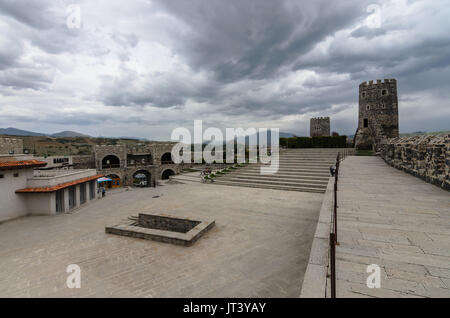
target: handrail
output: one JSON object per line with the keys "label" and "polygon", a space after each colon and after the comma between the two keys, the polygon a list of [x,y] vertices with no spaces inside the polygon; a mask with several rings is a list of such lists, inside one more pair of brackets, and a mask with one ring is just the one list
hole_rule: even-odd
{"label": "handrail", "polygon": [[338,152],[336,159],[335,171],[334,176],[335,177],[333,203],[332,224],[330,228],[330,237],[329,241],[330,247],[330,257],[329,259],[331,287],[331,298],[336,298],[336,246],[340,244],[337,240],[337,222],[338,198],[337,196],[338,192],[338,188],[339,172],[340,162],[344,160],[348,156],[354,153],[353,150],[344,149],[342,153]]}

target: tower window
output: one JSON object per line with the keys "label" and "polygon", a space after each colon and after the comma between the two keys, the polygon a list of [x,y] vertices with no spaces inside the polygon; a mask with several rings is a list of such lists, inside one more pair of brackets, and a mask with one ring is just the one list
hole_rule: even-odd
{"label": "tower window", "polygon": [[387,95],[387,91],[388,90],[384,89],[382,91],[382,96],[386,96]]}
{"label": "tower window", "polygon": [[362,95],[363,98],[367,97],[366,96],[366,92],[363,92]]}
{"label": "tower window", "polygon": [[370,105],[367,105],[366,108],[368,110],[370,110]]}
{"label": "tower window", "polygon": [[363,125],[364,128],[367,128],[368,126],[368,119],[366,118],[364,118]]}

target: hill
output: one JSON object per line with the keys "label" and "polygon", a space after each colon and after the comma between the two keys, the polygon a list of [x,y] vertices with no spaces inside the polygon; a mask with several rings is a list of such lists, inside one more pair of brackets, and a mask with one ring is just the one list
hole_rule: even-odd
{"label": "hill", "polygon": [[21,136],[45,136],[45,134],[38,133],[24,130],[19,129],[11,127],[7,127],[9,128],[0,128],[0,134],[4,135]]}
{"label": "hill", "polygon": [[9,128],[0,128],[0,135],[22,136],[38,136],[59,137],[90,137],[90,136],[73,131],[64,131],[52,134],[40,133],[35,132],[31,131],[23,130],[11,127],[7,127]]}

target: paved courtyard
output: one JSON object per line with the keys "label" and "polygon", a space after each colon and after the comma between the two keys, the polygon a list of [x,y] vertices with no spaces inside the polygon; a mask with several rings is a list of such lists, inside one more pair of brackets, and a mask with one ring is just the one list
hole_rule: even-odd
{"label": "paved courtyard", "polygon": [[[300,291],[323,195],[319,194],[201,184],[167,184],[158,188],[140,189],[107,194],[105,198],[92,203],[73,213],[54,216],[27,217],[0,224],[0,297],[201,297],[297,297]],[[216,219],[216,226],[191,247],[186,247],[113,235],[105,233],[105,226],[117,224],[129,216],[151,211],[195,218],[209,217]],[[66,269],[69,264],[78,264],[81,268],[81,289],[66,288]]]}
{"label": "paved courtyard", "polygon": [[[450,196],[449,192],[404,172],[391,167],[378,157],[349,157],[343,161],[340,172],[338,194],[338,240],[341,244],[336,249],[337,297],[450,297]],[[369,289],[366,285],[367,276],[366,269],[368,264],[378,264],[381,268],[381,289]]]}

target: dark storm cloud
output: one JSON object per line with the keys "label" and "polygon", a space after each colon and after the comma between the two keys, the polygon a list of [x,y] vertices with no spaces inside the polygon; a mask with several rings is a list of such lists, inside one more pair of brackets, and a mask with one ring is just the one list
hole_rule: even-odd
{"label": "dark storm cloud", "polygon": [[52,22],[51,22],[53,14],[49,9],[51,1],[42,0],[38,1],[16,0],[0,0],[0,11],[2,15],[7,15],[12,17],[18,21],[31,27],[37,29],[44,30],[48,29],[52,27]]}
{"label": "dark storm cloud", "polygon": [[241,80],[245,78],[260,79],[276,76],[279,70],[293,62],[301,55],[307,52],[316,44],[324,38],[350,24],[361,15],[367,5],[368,1],[349,1],[335,2],[331,5],[329,1],[320,0],[316,1],[253,1],[242,0],[226,1],[217,0],[209,1],[196,0],[192,1],[158,1],[165,9],[188,25],[189,29],[175,45],[180,54],[189,61],[192,68],[210,70],[223,83]]}
{"label": "dark storm cloud", "polygon": [[[239,114],[246,111],[276,109],[275,114],[280,115],[305,112],[315,105],[321,105],[320,109],[329,107],[331,101],[316,101],[312,104],[289,99],[290,91],[274,93],[274,98],[268,98],[264,101],[257,101],[248,96],[245,85],[232,91],[225,89],[228,85],[245,80],[256,81],[247,88],[255,91],[269,81],[280,81],[292,70],[291,65],[300,57],[311,50],[317,43],[358,19],[367,5],[365,1],[349,1],[336,3],[331,6],[328,1],[301,2],[297,1],[200,1],[157,1],[161,7],[187,26],[187,31],[181,33],[173,32],[173,49],[190,67],[195,72],[207,72],[209,79],[207,84],[183,77],[178,74],[163,74],[159,80],[153,76],[148,76],[142,84],[142,79],[127,72],[114,79],[101,89],[100,100],[109,105],[145,105],[150,104],[156,107],[166,107],[181,106],[189,99],[199,102],[214,104],[217,110]],[[125,88],[124,82],[128,83]]]}

